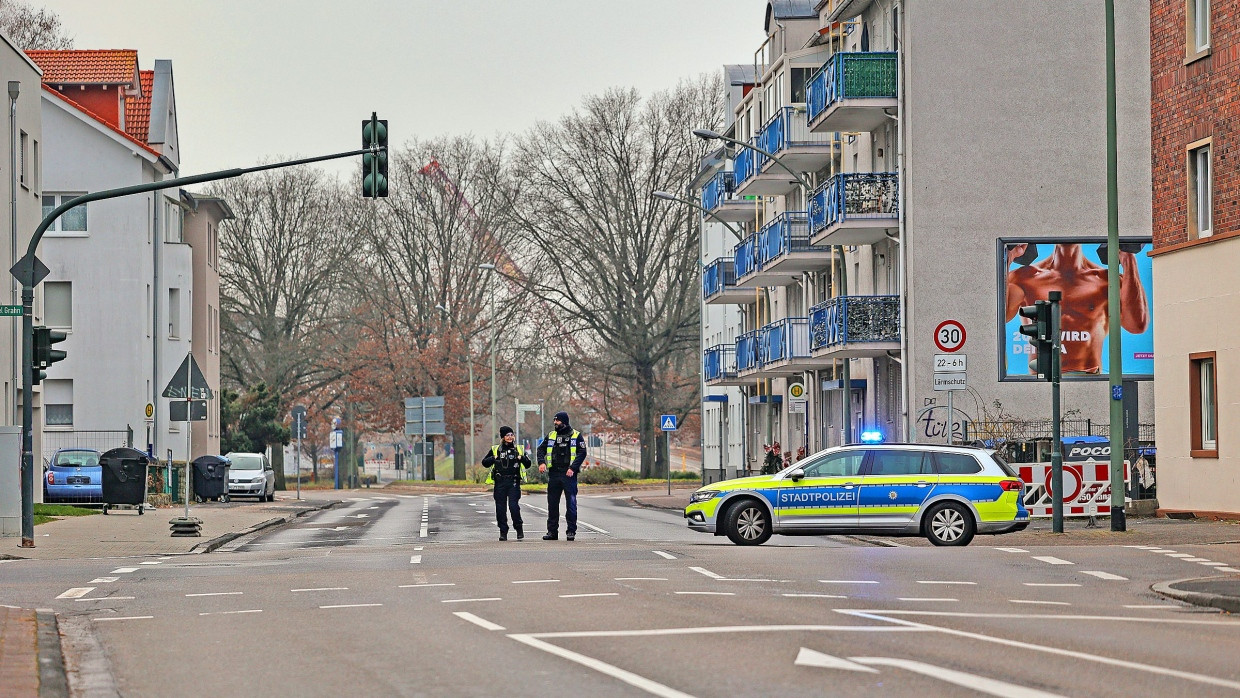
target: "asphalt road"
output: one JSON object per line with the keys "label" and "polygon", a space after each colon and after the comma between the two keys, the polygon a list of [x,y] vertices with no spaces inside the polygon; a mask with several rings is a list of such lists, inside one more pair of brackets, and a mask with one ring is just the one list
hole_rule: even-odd
{"label": "asphalt road", "polygon": [[213,554],[145,559],[16,561],[0,564],[0,603],[55,609],[61,614],[74,680],[81,688],[130,696],[195,695],[434,695],[595,696],[834,695],[1035,696],[1234,695],[1240,692],[1240,619],[1168,601],[1148,590],[1152,583],[1203,574],[1203,563],[1240,564],[1240,545],[1184,546],[1184,551],[1121,546],[1003,547],[1003,538],[980,537],[968,548],[882,547],[846,537],[778,538],[752,549],[688,530],[677,513],[639,508],[611,495],[582,498],[578,541],[542,542],[544,497],[523,498],[527,540],[498,542],[490,495],[391,495],[375,491],[275,532],[240,539]]}

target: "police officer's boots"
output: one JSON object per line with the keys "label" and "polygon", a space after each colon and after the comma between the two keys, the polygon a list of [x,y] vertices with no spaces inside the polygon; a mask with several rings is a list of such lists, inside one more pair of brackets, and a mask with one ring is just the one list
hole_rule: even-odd
{"label": "police officer's boots", "polygon": [[523,540],[524,536],[523,527],[519,525],[514,526],[516,532],[516,536],[517,540]]}

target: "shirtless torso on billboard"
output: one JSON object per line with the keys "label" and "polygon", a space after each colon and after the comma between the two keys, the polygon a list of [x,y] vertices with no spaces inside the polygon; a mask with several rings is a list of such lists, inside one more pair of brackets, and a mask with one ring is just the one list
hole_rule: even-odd
{"label": "shirtless torso on billboard", "polygon": [[[1096,374],[1101,372],[1103,344],[1108,330],[1107,268],[1085,259],[1083,245],[1076,243],[1056,244],[1050,257],[1040,262],[1012,270],[1007,274],[1006,319],[1010,321],[1021,307],[1047,298],[1049,291],[1060,290],[1063,294],[1061,305],[1062,369],[1064,373]],[[1135,253],[1121,249],[1119,256],[1121,267],[1121,326],[1130,333],[1139,334],[1145,331],[1149,318],[1146,297],[1139,278]],[[1026,252],[1027,244],[1017,244],[1007,247],[1008,267]]]}

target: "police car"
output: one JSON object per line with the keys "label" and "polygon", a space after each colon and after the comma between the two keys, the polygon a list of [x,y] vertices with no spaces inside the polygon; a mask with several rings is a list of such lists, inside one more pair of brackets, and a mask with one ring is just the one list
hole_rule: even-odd
{"label": "police car", "polygon": [[865,444],[826,449],[777,473],[718,482],[695,491],[684,513],[690,529],[727,536],[737,545],[760,545],[774,534],[876,534],[890,536],[922,536],[939,546],[966,546],[976,534],[999,534],[1025,529],[1030,520],[1021,498],[1023,484],[1012,468],[997,455],[981,448],[919,444]]}

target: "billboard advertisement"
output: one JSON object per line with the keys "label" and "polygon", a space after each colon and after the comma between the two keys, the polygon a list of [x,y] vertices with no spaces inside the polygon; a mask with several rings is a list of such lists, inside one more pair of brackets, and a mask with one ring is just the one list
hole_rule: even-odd
{"label": "billboard advertisement", "polygon": [[[1046,299],[1050,290],[1062,291],[1061,314],[1062,367],[1064,380],[1105,379],[1109,371],[1107,249],[1106,238],[1006,238],[998,240],[1000,380],[1036,380],[1034,347],[1018,329],[1027,320],[1018,315],[1018,308]],[[1128,379],[1153,379],[1153,340],[1151,250],[1150,239],[1120,238],[1120,274],[1122,373]]]}

